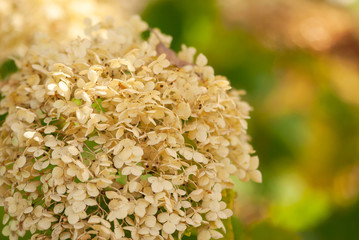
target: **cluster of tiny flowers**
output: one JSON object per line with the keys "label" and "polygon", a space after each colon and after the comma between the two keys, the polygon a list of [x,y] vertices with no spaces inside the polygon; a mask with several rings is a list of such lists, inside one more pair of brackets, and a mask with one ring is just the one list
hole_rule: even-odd
{"label": "cluster of tiny flowers", "polygon": [[[222,198],[222,192],[233,187],[230,175],[236,175],[243,181],[261,181],[261,174],[257,169],[259,160],[254,155],[246,133],[249,105],[240,99],[241,92],[233,90],[225,77],[215,75],[212,67],[208,66],[206,57],[200,53],[195,59],[195,49],[183,46],[178,56],[168,48],[172,38],[162,34],[156,29],[152,30],[137,16],[133,16],[127,23],[117,26],[111,19],[94,25],[88,24],[86,31],[88,37],[75,39],[64,46],[47,38],[41,38],[18,63],[19,71],[11,76],[0,88],[3,98],[0,103],[0,114],[9,113],[0,130],[0,203],[5,210],[3,234],[14,240],[30,231],[33,239],[145,239],[180,239],[185,234],[196,230],[199,240],[220,239],[225,231],[222,220],[230,217],[232,212]],[[150,33],[146,41],[143,33]]]}
{"label": "cluster of tiny flowers", "polygon": [[3,60],[11,54],[15,54],[21,57],[26,50],[28,45],[33,43],[35,32],[44,32],[49,35],[58,39],[66,39],[74,37],[78,34],[83,27],[83,19],[90,16],[93,21],[97,21],[108,15],[115,15],[117,21],[124,20],[127,14],[126,7],[131,1],[119,0],[28,0],[0,0],[0,61]]}

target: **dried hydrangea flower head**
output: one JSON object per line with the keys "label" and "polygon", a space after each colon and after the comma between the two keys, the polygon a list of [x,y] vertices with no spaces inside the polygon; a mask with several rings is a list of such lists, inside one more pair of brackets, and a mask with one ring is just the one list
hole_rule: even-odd
{"label": "dried hydrangea flower head", "polygon": [[222,192],[234,186],[229,175],[237,175],[242,181],[261,181],[257,157],[252,157],[253,150],[248,141],[246,121],[250,107],[240,99],[240,92],[231,89],[229,82],[225,77],[215,75],[212,67],[208,66],[206,57],[200,53],[194,61],[195,49],[185,47],[176,55],[168,47],[172,38],[162,34],[157,30],[152,30],[147,41],[140,36],[149,27],[136,15],[123,25],[117,26],[110,20],[86,28],[88,38],[79,38],[64,46],[42,37],[18,63],[19,71],[11,76],[0,90],[5,97],[0,101],[0,114],[8,113],[6,120],[0,128],[0,166],[1,178],[0,199],[5,211],[3,234],[13,239],[24,235],[27,230],[33,233],[33,239],[180,239],[184,233],[196,230],[200,240],[221,238],[225,230],[222,220],[230,217],[232,212],[222,199]]}

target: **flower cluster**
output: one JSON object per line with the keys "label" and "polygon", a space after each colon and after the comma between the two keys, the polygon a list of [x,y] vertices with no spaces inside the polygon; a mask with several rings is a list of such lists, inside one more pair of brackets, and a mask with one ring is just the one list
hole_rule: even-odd
{"label": "flower cluster", "polygon": [[[261,174],[257,169],[259,160],[254,155],[246,133],[249,105],[240,99],[242,92],[233,90],[225,77],[215,75],[212,67],[208,66],[206,57],[201,54],[195,57],[195,49],[183,46],[177,57],[168,47],[172,38],[162,34],[157,30],[148,30],[148,25],[135,15],[126,23],[118,26],[110,19],[95,25],[88,24],[86,31],[88,37],[75,39],[64,46],[43,36],[17,64],[20,70],[10,77],[0,90],[4,98],[0,103],[0,114],[8,114],[0,130],[0,203],[5,210],[3,235],[15,239],[29,231],[33,234],[33,239],[180,239],[183,234],[196,230],[199,240],[220,239],[225,230],[222,220],[231,216],[232,212],[222,198],[222,192],[233,187],[230,175],[236,175],[243,181],[261,181]],[[144,39],[144,33],[150,33],[148,39]]]}
{"label": "flower cluster", "polygon": [[116,16],[116,21],[122,21],[127,18],[130,13],[140,4],[138,0],[127,1],[127,0],[32,0],[0,0],[0,62],[7,57],[14,54],[21,56],[26,52],[28,45],[33,43],[34,39],[35,33],[45,33],[58,39],[65,40],[81,35],[83,27],[83,19],[89,17],[94,21],[98,21],[109,15]]}

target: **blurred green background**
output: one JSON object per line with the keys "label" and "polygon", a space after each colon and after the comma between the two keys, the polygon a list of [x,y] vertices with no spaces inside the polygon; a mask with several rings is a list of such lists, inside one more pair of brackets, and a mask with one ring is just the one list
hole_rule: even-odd
{"label": "blurred green background", "polygon": [[359,239],[359,36],[359,1],[353,0],[154,0],[141,2],[140,15],[152,27],[158,27],[165,33],[173,36],[172,48],[177,51],[183,43],[188,46],[194,46],[200,52],[205,54],[217,73],[228,77],[235,88],[247,90],[245,99],[253,106],[252,117],[249,123],[249,133],[252,137],[252,143],[260,158],[260,169],[263,175],[263,184],[236,182],[235,189],[237,196],[233,205],[235,215],[231,219],[233,227],[231,234],[237,240],[288,240],[295,239],[314,240]]}
{"label": "blurred green background", "polygon": [[309,240],[359,239],[359,94],[359,52],[358,27],[359,1],[251,0],[184,0],[180,1],[168,0],[158,0],[147,3],[141,14],[151,27],[158,27],[164,32],[173,36],[172,49],[179,50],[182,43],[197,48],[198,52],[204,53],[218,74],[227,76],[235,88],[247,90],[246,100],[254,107],[249,124],[249,132],[252,137],[252,143],[260,158],[260,169],[263,175],[263,184],[236,182],[237,197],[234,203],[234,216],[232,220],[235,239],[272,240],[302,239]]}

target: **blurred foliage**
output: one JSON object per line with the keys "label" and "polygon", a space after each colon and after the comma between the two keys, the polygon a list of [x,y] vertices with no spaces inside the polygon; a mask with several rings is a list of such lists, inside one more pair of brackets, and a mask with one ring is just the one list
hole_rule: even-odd
{"label": "blurred foliage", "polygon": [[[18,70],[18,69],[14,61],[15,60],[10,59],[5,61],[0,65],[0,81],[5,81],[10,75]],[[3,113],[5,114],[0,114],[0,127],[6,119],[7,113]],[[0,102],[4,97],[1,92],[0,93]],[[2,216],[1,212],[0,215],[1,216]]]}
{"label": "blurred foliage", "polygon": [[10,59],[5,61],[0,65],[0,80],[6,80],[10,75],[18,70],[18,69],[14,61],[15,60]]}
{"label": "blurred foliage", "polygon": [[247,90],[246,98],[254,108],[249,125],[252,142],[260,158],[264,184],[241,183],[235,179],[235,190],[238,195],[233,207],[235,214],[231,221],[235,239],[306,239],[310,240],[333,239],[356,239],[359,232],[358,198],[359,194],[359,99],[357,95],[359,88],[359,58],[356,50],[359,46],[359,40],[355,37],[358,33],[355,19],[359,9],[359,1],[344,1],[275,0],[270,2],[261,0],[245,1],[225,0],[219,1],[205,0],[158,0],[149,2],[141,16],[153,27],[158,27],[164,32],[173,36],[172,48],[177,51],[183,43],[188,46],[193,46],[206,55],[217,74],[224,75],[230,79],[233,87]]}

